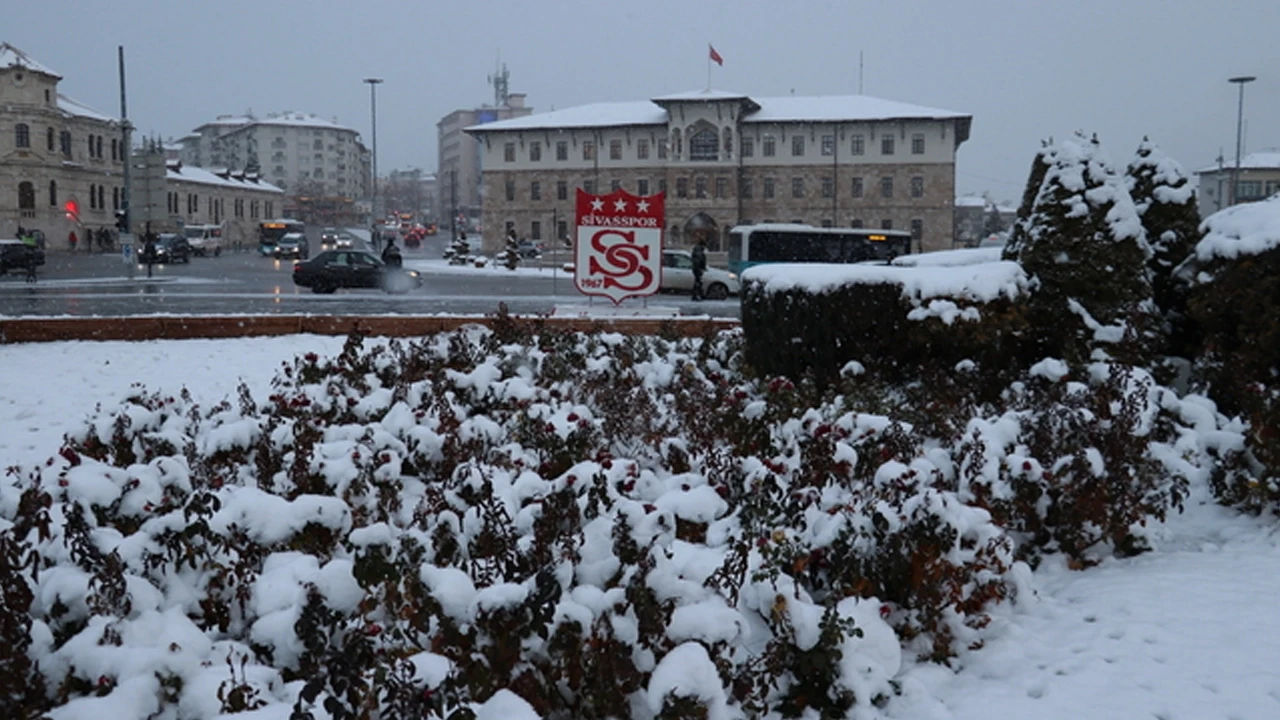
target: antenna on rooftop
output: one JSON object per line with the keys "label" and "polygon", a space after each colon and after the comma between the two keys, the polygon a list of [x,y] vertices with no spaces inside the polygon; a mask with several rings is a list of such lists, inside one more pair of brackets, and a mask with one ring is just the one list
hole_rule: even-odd
{"label": "antenna on rooftop", "polygon": [[487,77],[487,82],[494,88],[495,107],[502,107],[507,105],[509,97],[509,74],[506,65],[500,62],[500,51],[495,73]]}
{"label": "antenna on rooftop", "polygon": [[860,50],[859,55],[858,84],[858,94],[863,95],[863,52]]}

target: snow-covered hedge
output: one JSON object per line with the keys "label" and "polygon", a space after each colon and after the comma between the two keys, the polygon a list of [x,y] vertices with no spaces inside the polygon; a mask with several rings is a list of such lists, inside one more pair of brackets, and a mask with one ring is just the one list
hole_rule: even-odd
{"label": "snow-covered hedge", "polygon": [[[842,396],[818,397],[784,379],[748,380],[741,367],[739,334],[680,341],[609,334],[528,334],[502,324],[413,342],[368,343],[354,335],[336,358],[306,355],[283,367],[270,398],[254,398],[245,390],[214,407],[199,407],[184,393],[139,392],[120,407],[105,407],[43,467],[16,469],[0,488],[0,702],[5,717],[211,718],[241,711],[254,718],[438,717],[583,718],[876,716],[900,689],[894,680],[905,662],[947,659],[979,645],[994,604],[1015,599],[1026,569],[1018,560],[1041,528],[1059,541],[1035,547],[1091,556],[1176,502],[1181,478],[1210,472],[1214,451],[1194,439],[1212,433],[1224,445],[1240,434],[1209,409],[1147,388],[1110,415],[1073,398],[1086,392],[1046,364],[1035,377],[1052,385],[1075,433],[1055,444],[1036,439],[1064,416],[1021,400],[976,409],[966,440],[930,435],[888,413],[869,412]],[[1098,482],[1134,505],[1095,517]],[[1119,451],[1106,444],[1121,433],[1151,439]],[[1147,463],[1160,464],[1173,479],[1151,486]],[[1020,502],[1031,484],[1055,502]],[[1072,532],[1064,524],[1078,520],[1101,530]]]}

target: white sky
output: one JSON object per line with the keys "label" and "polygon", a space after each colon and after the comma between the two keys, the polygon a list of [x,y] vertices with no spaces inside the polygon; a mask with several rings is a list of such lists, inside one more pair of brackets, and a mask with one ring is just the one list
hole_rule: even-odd
{"label": "white sky", "polygon": [[220,114],[291,110],[315,113],[370,134],[369,75],[385,78],[378,90],[379,168],[436,167],[436,121],[452,110],[493,100],[486,80],[500,57],[510,67],[512,91],[524,92],[537,111],[603,101],[632,100],[703,88],[707,81],[707,42],[712,42],[726,63],[711,75],[714,87],[757,95],[857,93],[859,52],[864,52],[864,90],[869,95],[974,114],[973,134],[959,154],[958,193],[989,191],[998,199],[1017,198],[1041,137],[1096,131],[1114,160],[1126,163],[1144,134],[1189,169],[1209,165],[1219,152],[1234,156],[1237,90],[1226,78],[1242,74],[1259,76],[1245,91],[1246,150],[1280,146],[1280,46],[1273,35],[1280,24],[1280,4],[1270,0],[1228,0],[1220,3],[1156,0],[1085,0],[1071,4],[997,0],[975,4],[936,0],[872,3],[836,0],[607,3],[571,0],[552,4],[506,0],[439,2],[379,0],[358,4],[283,2],[160,3],[138,0],[92,3],[53,0],[42,3],[11,3],[4,10],[3,38],[65,76],[64,92],[98,109],[119,113],[116,47],[127,49],[130,116],[144,133],[178,137]]}

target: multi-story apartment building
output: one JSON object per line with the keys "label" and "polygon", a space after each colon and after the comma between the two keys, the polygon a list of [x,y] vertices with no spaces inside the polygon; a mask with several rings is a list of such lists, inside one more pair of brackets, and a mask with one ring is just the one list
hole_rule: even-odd
{"label": "multi-story apartment building", "polygon": [[569,236],[575,187],[602,194],[621,187],[640,196],[666,192],[667,242],[678,246],[701,235],[713,249],[721,246],[731,226],[754,222],[800,222],[824,226],[857,226],[911,230],[920,249],[928,251],[952,246],[956,151],[969,136],[971,115],[864,96],[758,97],[706,89],[642,101],[588,105],[466,128],[482,144],[484,248],[494,251],[510,228],[531,239]]}
{"label": "multi-story apartment building", "polygon": [[72,100],[57,89],[62,77],[9,43],[0,43],[0,236],[13,237],[19,226],[42,231],[50,248],[68,248],[72,232],[81,240],[90,231],[115,225],[115,210],[121,208],[125,151],[120,121]]}
{"label": "multi-story apartment building", "polygon": [[438,194],[441,219],[454,211],[468,218],[468,223],[473,224],[478,220],[482,204],[483,187],[481,178],[484,165],[482,149],[476,138],[465,131],[470,127],[529,116],[534,109],[525,105],[525,93],[501,95],[501,102],[493,106],[455,110],[437,123],[438,137]]}
{"label": "multi-story apartment building", "polygon": [[[1280,150],[1270,149],[1247,154],[1241,159],[1234,202],[1251,202],[1267,198],[1280,192]],[[1206,217],[1234,203],[1231,191],[1232,172],[1235,164],[1234,158],[1220,159],[1217,164],[1197,170],[1198,180],[1198,206],[1201,217]]]}
{"label": "multi-story apartment building", "polygon": [[214,170],[226,169],[256,172],[265,180],[295,195],[332,196],[354,199],[368,197],[371,188],[369,174],[371,157],[356,130],[316,116],[300,113],[284,112],[260,118],[255,116],[221,116],[196,128],[193,133],[178,140],[183,148],[180,156],[184,164]]}

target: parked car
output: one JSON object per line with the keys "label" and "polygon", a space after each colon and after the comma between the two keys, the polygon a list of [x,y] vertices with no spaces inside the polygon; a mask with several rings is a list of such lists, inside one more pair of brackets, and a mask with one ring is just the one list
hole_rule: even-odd
{"label": "parked car", "polygon": [[530,240],[518,240],[518,251],[521,257],[529,259],[533,259],[537,258],[542,254],[543,248],[541,243],[536,243]]}
{"label": "parked car", "polygon": [[38,247],[28,245],[17,239],[0,239],[0,275],[10,272],[25,272],[32,263],[37,267],[45,264],[45,251]]}
{"label": "parked car", "polygon": [[294,258],[306,260],[309,256],[309,242],[304,233],[287,233],[279,238],[272,252],[273,256],[277,258]]}
{"label": "parked car", "polygon": [[321,252],[312,259],[294,262],[293,279],[297,286],[310,288],[314,293],[321,294],[333,293],[337,288],[378,288],[390,293],[406,292],[422,285],[421,275],[416,271],[389,267],[374,253],[361,250],[331,250]]}
{"label": "parked car", "polygon": [[171,233],[160,233],[155,243],[155,261],[159,263],[190,263],[193,252],[190,244],[184,236]]}
{"label": "parked car", "polygon": [[[673,249],[664,249],[662,261],[662,275],[660,291],[667,292],[691,293],[694,281],[692,256],[689,251]],[[707,267],[702,276],[703,294],[710,299],[724,299],[731,295],[737,295],[740,290],[740,283],[737,275],[717,268]]]}

